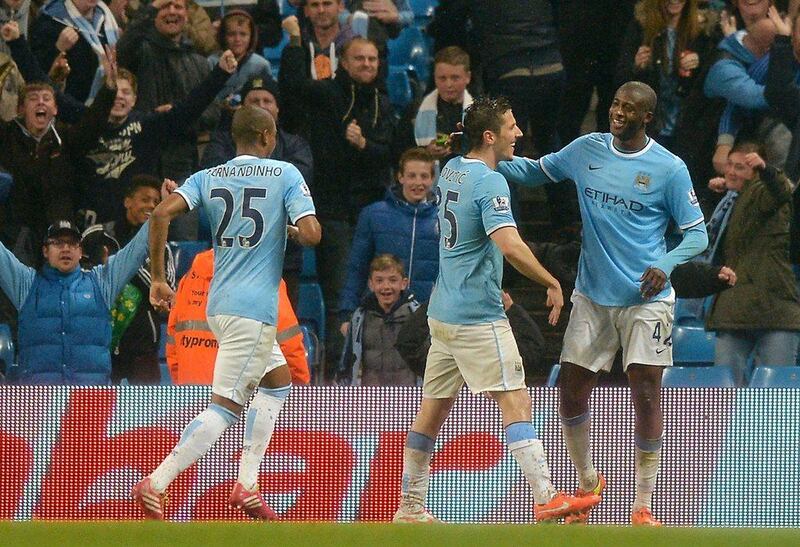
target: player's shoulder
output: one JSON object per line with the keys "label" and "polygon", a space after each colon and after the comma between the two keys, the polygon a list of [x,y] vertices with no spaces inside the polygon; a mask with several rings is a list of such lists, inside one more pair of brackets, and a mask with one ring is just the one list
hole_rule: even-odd
{"label": "player's shoulder", "polygon": [[654,140],[653,141],[649,152],[659,163],[663,164],[666,172],[670,174],[683,170],[687,170],[685,163],[680,157],[670,151],[665,147]]}
{"label": "player's shoulder", "polygon": [[599,146],[604,148],[608,148],[608,134],[597,132],[593,132],[577,137],[566,147],[574,149],[576,148],[593,147]]}

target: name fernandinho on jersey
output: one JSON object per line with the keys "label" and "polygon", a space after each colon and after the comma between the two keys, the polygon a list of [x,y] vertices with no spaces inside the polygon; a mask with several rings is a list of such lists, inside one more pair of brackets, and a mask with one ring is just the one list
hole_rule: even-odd
{"label": "name fernandinho on jersey", "polygon": [[279,177],[282,173],[282,169],[280,166],[258,165],[247,164],[243,165],[221,165],[208,170],[207,174],[212,177]]}
{"label": "name fernandinho on jersey", "polygon": [[469,171],[465,171],[465,172],[454,170],[445,166],[442,170],[439,177],[453,183],[462,184]]}

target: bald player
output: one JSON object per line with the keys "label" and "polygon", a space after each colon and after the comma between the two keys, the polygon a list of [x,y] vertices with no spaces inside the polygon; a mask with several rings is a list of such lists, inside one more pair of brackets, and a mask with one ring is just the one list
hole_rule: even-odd
{"label": "bald player", "polygon": [[214,235],[214,276],[209,293],[207,312],[209,325],[219,342],[210,405],[185,427],[178,444],[157,469],[133,488],[132,495],[148,519],[164,519],[165,490],[177,476],[206,453],[227,428],[237,421],[245,404],[252,397],[248,410],[238,479],[231,494],[230,503],[255,519],[273,519],[276,515],[266,504],[257,486],[258,469],[274,429],[277,417],[290,390],[291,380],[288,368],[276,344],[277,301],[289,220],[288,234],[303,245],[316,245],[320,241],[321,230],[309,190],[299,171],[292,164],[267,158],[276,146],[276,127],[270,113],[253,106],[243,106],[234,115],[231,129],[238,155],[226,163],[194,174],[152,212],[149,237],[152,281],[150,297],[152,305],[166,309],[175,296],[165,279],[163,252],[170,220],[201,205],[208,216]]}
{"label": "bald player", "polygon": [[[708,241],[702,216],[685,163],[645,134],[655,112],[656,93],[642,82],[627,82],[618,89],[609,112],[610,134],[592,133],[577,139],[558,152],[547,155],[536,161],[517,157],[499,164],[497,170],[510,181],[532,186],[572,179],[577,185],[583,228],[583,239],[575,290],[571,299],[573,305],[561,355],[560,406],[563,436],[580,481],[576,496],[602,493],[606,481],[593,465],[589,445],[589,399],[601,371],[610,371],[617,350],[622,347],[624,368],[629,380],[635,415],[635,452],[636,494],[631,513],[632,525],[659,526],[660,522],[652,515],[652,496],[660,460],[663,431],[663,418],[660,397],[663,368],[672,365],[671,336],[675,295],[668,281],[673,268],[705,250]],[[683,230],[683,241],[667,254],[664,235],[670,218]],[[566,519],[572,522],[587,522],[588,511]]]}

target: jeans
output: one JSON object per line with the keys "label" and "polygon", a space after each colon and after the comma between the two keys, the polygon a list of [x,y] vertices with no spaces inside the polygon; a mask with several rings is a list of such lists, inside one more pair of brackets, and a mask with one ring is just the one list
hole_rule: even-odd
{"label": "jeans", "polygon": [[794,331],[768,330],[735,330],[717,332],[715,351],[715,365],[729,365],[733,367],[737,385],[744,386],[749,382],[754,366],[790,366],[795,364],[800,343],[800,332]]}

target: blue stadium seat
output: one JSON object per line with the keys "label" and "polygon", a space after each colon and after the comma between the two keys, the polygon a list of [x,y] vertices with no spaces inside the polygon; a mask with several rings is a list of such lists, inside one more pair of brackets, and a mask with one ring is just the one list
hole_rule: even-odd
{"label": "blue stadium seat", "polygon": [[730,366],[722,365],[720,366],[705,366],[683,367],[679,366],[667,367],[664,370],[662,385],[666,388],[731,388],[736,387],[736,383],[733,370]]}
{"label": "blue stadium seat", "polygon": [[2,364],[0,364],[0,369],[4,370],[6,375],[9,376],[12,372],[12,366],[16,365],[15,353],[15,349],[11,330],[9,325],[4,323],[0,323],[0,360],[2,360]]}
{"label": "blue stadium seat", "polygon": [[302,281],[316,281],[317,279],[316,252],[314,248],[310,247],[303,247],[302,252],[302,263],[300,277]]}
{"label": "blue stadium seat", "polygon": [[390,66],[387,78],[387,86],[390,101],[396,112],[402,113],[413,100],[414,95],[407,69],[401,66]]}
{"label": "blue stadium seat", "polygon": [[308,326],[312,330],[320,341],[325,342],[325,326],[326,311],[321,288],[319,284],[315,282],[300,282],[298,292],[298,302],[296,312],[299,322]]}
{"label": "blue stadium seat", "polygon": [[439,0],[410,0],[410,4],[416,18],[424,18],[429,19],[433,17],[435,10],[439,3]]}
{"label": "blue stadium seat", "polygon": [[677,325],[673,327],[672,335],[673,351],[673,360],[676,365],[704,365],[713,364],[714,360],[715,336],[714,332],[708,332],[699,327],[694,327]]}
{"label": "blue stadium seat", "polygon": [[547,387],[556,387],[558,380],[560,372],[560,364],[557,363],[552,366],[545,385]]}
{"label": "blue stadium seat", "polygon": [[427,82],[430,76],[432,62],[428,38],[423,34],[422,30],[416,27],[406,27],[397,38],[388,41],[388,66],[403,67],[413,72],[419,82]]}
{"label": "blue stadium seat", "polygon": [[322,347],[315,333],[309,325],[301,324],[300,327],[303,334],[303,339],[308,365],[312,380],[321,372],[319,368],[322,362]]}
{"label": "blue stadium seat", "polygon": [[211,248],[210,242],[206,241],[174,241],[169,243],[174,256],[176,271],[176,281],[180,279],[189,269],[195,256],[199,253]]}
{"label": "blue stadium seat", "polygon": [[678,325],[704,328],[703,313],[703,306],[706,299],[697,299],[677,298],[674,311],[674,324]]}
{"label": "blue stadium seat", "polygon": [[284,31],[281,40],[277,46],[264,48],[263,55],[270,63],[273,75],[273,76],[277,82],[280,68],[280,63],[283,50],[289,42],[289,35]]}
{"label": "blue stadium seat", "polygon": [[800,388],[800,366],[758,366],[754,368],[750,382],[748,387],[755,388]]}
{"label": "blue stadium seat", "polygon": [[279,9],[281,14],[282,18],[285,18],[292,15],[296,15],[297,10],[295,6],[294,6],[287,0],[278,0]]}
{"label": "blue stadium seat", "polygon": [[4,172],[0,172],[0,204],[5,203],[7,200],[10,193],[11,188],[13,185],[13,177],[8,173]]}

